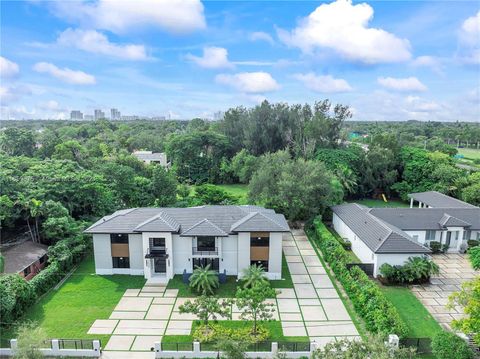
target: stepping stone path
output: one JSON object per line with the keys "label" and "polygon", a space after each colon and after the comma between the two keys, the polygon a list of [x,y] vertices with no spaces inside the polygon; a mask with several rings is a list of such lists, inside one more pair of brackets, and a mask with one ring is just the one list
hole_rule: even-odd
{"label": "stepping stone path", "polygon": [[463,308],[457,307],[447,310],[448,298],[452,293],[460,290],[463,282],[473,279],[476,276],[480,275],[480,271],[474,270],[468,260],[467,255],[455,253],[446,253],[448,254],[432,255],[433,260],[440,268],[440,273],[431,277],[430,283],[411,286],[411,290],[419,300],[436,320],[447,330],[451,330],[450,325],[453,319],[460,319],[463,315]]}
{"label": "stepping stone path", "polygon": [[[284,336],[309,336],[311,340],[323,345],[333,340],[344,338],[359,338],[358,333],[315,251],[302,230],[293,230],[291,234],[285,234],[283,240],[283,249],[295,288],[282,288],[276,298],[267,301],[275,305],[274,320],[281,320]],[[108,319],[95,320],[87,334],[112,335],[104,347],[103,358],[154,358],[154,354],[150,352],[156,341],[161,341],[164,335],[190,335],[193,321],[197,319],[193,314],[179,314],[179,306],[193,298],[178,298],[178,290],[166,289],[165,285],[147,283],[142,289],[127,289]],[[232,309],[232,320],[240,320],[240,311],[233,304]]]}

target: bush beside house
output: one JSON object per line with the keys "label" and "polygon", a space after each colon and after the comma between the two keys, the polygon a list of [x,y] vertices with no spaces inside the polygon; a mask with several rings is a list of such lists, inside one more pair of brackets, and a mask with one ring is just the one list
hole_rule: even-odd
{"label": "bush beside house", "polygon": [[368,277],[361,269],[355,266],[349,270],[346,265],[349,257],[345,250],[328,230],[318,217],[313,223],[315,232],[315,239],[319,246],[323,254],[324,258],[329,264],[338,279],[341,283],[352,302],[357,312],[365,321],[368,330],[373,333],[377,334],[386,335],[394,333],[402,337],[406,334],[407,328],[405,324],[401,319],[396,309],[389,301],[377,285],[372,281]]}
{"label": "bush beside house", "polygon": [[450,332],[442,331],[433,338],[432,343],[432,351],[436,358],[441,359],[471,359],[474,357],[472,351],[467,344],[465,340]]}
{"label": "bush beside house", "polygon": [[440,273],[438,265],[428,258],[415,257],[411,257],[402,265],[397,265],[393,266],[385,262],[379,269],[381,274],[380,281],[385,284],[416,284],[425,283],[429,281],[431,275]]}
{"label": "bush beside house", "polygon": [[480,269],[480,246],[475,246],[477,247],[470,248],[468,251],[469,259],[471,263],[473,268],[477,270]]}

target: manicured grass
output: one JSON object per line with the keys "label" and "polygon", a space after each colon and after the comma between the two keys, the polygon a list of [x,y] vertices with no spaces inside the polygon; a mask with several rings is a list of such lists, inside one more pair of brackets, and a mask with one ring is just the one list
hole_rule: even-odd
{"label": "manicured grass", "polygon": [[409,207],[409,204],[405,202],[398,200],[388,200],[388,202],[384,202],[383,200],[377,199],[361,199],[357,200],[353,200],[348,202],[356,203],[369,207],[377,207],[386,208],[393,207],[391,208],[400,207]]}
{"label": "manicured grass", "polygon": [[466,158],[473,160],[476,159],[480,159],[480,149],[464,148],[458,148],[457,150],[459,154],[461,154]]}
{"label": "manicured grass", "polygon": [[[191,298],[196,297],[199,295],[190,288],[188,283],[184,283],[183,280],[182,275],[176,275],[167,283],[167,289],[179,289],[178,297],[186,297]],[[227,276],[227,282],[220,285],[215,294],[216,296],[226,298],[231,298],[235,297],[236,291],[238,286],[241,286],[241,282],[237,280],[237,276]],[[282,254],[282,280],[270,280],[271,288],[294,288],[293,284],[286,260],[285,256]]]}
{"label": "manicured grass", "polygon": [[[87,257],[79,266],[69,279],[57,290],[50,291],[28,310],[20,321],[34,321],[45,330],[49,338],[68,339],[101,339],[104,346],[111,335],[88,335],[87,332],[92,324],[97,319],[108,319],[111,313],[127,288],[142,288],[146,280],[142,276],[119,275],[110,275],[100,276],[95,274],[95,270],[93,257]],[[11,338],[15,336],[14,328],[1,331],[1,338]]]}
{"label": "manicured grass", "polygon": [[217,188],[218,187],[233,195],[241,198],[246,200],[247,199],[248,189],[248,185],[244,184],[225,184],[223,185],[217,185]]}
{"label": "manicured grass", "polygon": [[387,286],[379,285],[380,287],[387,297],[397,309],[402,319],[408,327],[409,331],[406,337],[413,338],[433,338],[433,336],[442,330],[438,323],[428,312],[422,304],[407,287]]}
{"label": "manicured grass", "polygon": [[[267,328],[269,332],[269,337],[266,341],[287,342],[309,342],[309,338],[307,336],[293,337],[284,336],[280,321],[269,321],[260,323],[258,324]],[[193,333],[197,327],[201,325],[201,321],[194,321],[192,327],[191,335],[165,335],[162,339],[162,345],[164,349],[168,350],[168,348],[174,348],[174,346],[167,344],[174,343],[193,343]],[[247,327],[253,327],[253,322],[249,321],[235,321],[218,321],[217,323],[223,327],[233,329],[241,329]],[[212,343],[212,349],[214,347]]]}

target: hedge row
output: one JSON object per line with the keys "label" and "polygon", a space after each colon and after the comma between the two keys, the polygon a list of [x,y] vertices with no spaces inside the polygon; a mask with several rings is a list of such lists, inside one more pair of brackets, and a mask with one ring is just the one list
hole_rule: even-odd
{"label": "hedge row", "polygon": [[28,282],[23,279],[19,274],[13,274],[0,276],[0,309],[1,327],[10,326],[22,315],[26,309],[34,303],[37,298],[55,286],[74,265],[79,262],[90,249],[90,242],[87,237],[83,235],[59,241],[55,245],[48,247],[48,266]]}
{"label": "hedge row", "polygon": [[401,337],[405,336],[407,332],[407,327],[400,317],[398,311],[386,297],[374,281],[371,281],[368,277],[361,269],[355,266],[349,270],[346,265],[348,262],[348,255],[342,246],[327,229],[320,219],[315,219],[313,223],[315,231],[315,239],[319,246],[323,254],[324,258],[329,264],[338,279],[341,283],[352,302],[358,314],[364,319],[367,329],[371,332],[386,335],[395,333]]}

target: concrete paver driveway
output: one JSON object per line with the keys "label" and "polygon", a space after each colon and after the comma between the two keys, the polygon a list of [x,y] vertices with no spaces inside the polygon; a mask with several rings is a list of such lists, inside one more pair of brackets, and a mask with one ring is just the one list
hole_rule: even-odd
{"label": "concrete paver driveway", "polygon": [[[295,288],[281,288],[277,298],[267,300],[275,306],[274,320],[281,320],[284,336],[309,336],[311,340],[323,345],[338,338],[358,338],[358,333],[323,266],[310,243],[302,230],[294,230],[292,235],[287,233],[283,239],[283,248]],[[152,353],[147,353],[154,345],[154,341],[160,341],[164,335],[190,335],[193,320],[198,319],[193,314],[179,314],[179,306],[192,298],[177,298],[178,290],[171,290],[162,285],[155,285],[146,285],[141,289],[128,289],[111,314],[109,319],[100,319],[95,321],[89,330],[88,334],[110,334],[111,338],[105,346],[105,358],[118,358],[127,357],[123,353],[130,353],[132,358],[144,358],[151,357]],[[240,314],[238,308],[232,305],[232,320],[239,320]]]}
{"label": "concrete paver driveway", "polygon": [[463,314],[462,308],[459,307],[451,309],[447,309],[448,298],[452,293],[460,290],[462,283],[480,275],[480,271],[475,271],[471,266],[466,255],[462,254],[448,253],[450,254],[433,255],[434,262],[438,264],[440,268],[440,274],[432,277],[429,284],[411,286],[411,289],[416,296],[424,305],[433,317],[446,329],[450,329],[451,320],[460,318]]}

